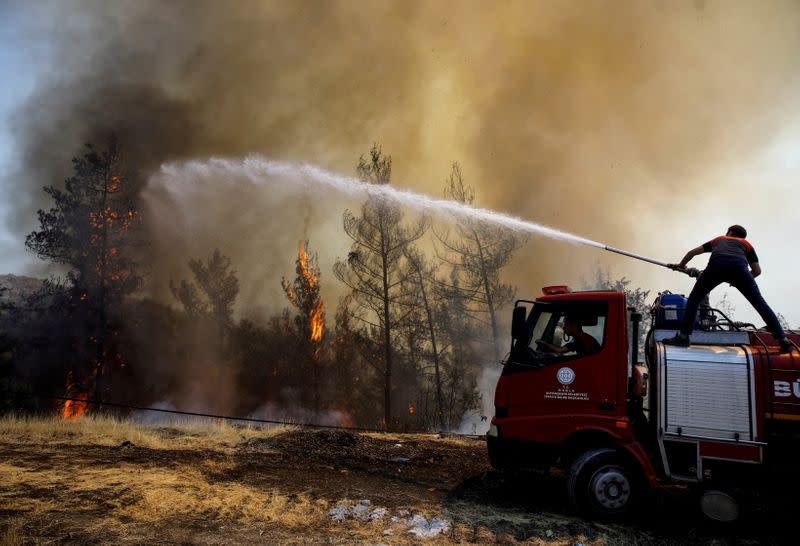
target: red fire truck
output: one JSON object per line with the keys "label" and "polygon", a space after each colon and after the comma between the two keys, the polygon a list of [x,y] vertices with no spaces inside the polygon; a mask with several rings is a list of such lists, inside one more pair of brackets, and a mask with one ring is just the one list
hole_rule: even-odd
{"label": "red fire truck", "polygon": [[[612,517],[627,513],[647,491],[658,484],[680,482],[697,486],[702,511],[714,520],[729,521],[738,518],[742,493],[800,455],[795,435],[800,429],[800,351],[780,354],[777,340],[765,331],[731,321],[717,310],[700,310],[689,348],[665,345],[661,341],[674,335],[682,317],[682,296],[660,295],[653,307],[653,322],[641,352],[638,344],[641,315],[627,307],[625,293],[604,291],[572,292],[567,286],[543,288],[544,295],[534,301],[518,301],[512,317],[512,348],[496,388],[495,413],[486,439],[492,465],[499,470],[563,468],[567,476],[567,494],[575,508],[590,515]],[[790,333],[790,339],[796,343],[800,336]]]}

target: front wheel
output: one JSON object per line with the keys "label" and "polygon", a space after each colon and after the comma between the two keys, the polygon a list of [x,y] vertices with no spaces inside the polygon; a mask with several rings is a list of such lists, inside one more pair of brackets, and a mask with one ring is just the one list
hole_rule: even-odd
{"label": "front wheel", "polygon": [[610,519],[622,517],[630,512],[638,498],[640,487],[636,474],[624,462],[617,451],[609,448],[602,448],[586,451],[574,461],[569,470],[567,488],[570,501],[576,510],[589,516]]}

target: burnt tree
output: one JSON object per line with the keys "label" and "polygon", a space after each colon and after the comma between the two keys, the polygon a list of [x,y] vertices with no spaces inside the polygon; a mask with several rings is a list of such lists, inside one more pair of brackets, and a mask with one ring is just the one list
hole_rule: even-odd
{"label": "burnt tree", "polygon": [[[379,372],[383,377],[385,427],[390,427],[392,422],[392,370],[394,354],[393,346],[397,341],[398,327],[404,320],[405,308],[403,303],[408,297],[407,293],[409,269],[404,254],[407,247],[425,233],[427,225],[423,219],[409,227],[403,225],[403,213],[398,207],[377,195],[371,195],[362,206],[360,217],[347,210],[343,217],[344,230],[353,241],[347,260],[338,260],[334,266],[334,275],[351,289],[354,315],[372,331],[382,354],[383,365]],[[373,145],[367,157],[361,156],[357,168],[358,177],[366,182],[377,185],[389,184],[391,176],[391,157],[384,156],[377,145]]]}
{"label": "burnt tree", "polygon": [[440,324],[436,319],[436,270],[435,265],[429,264],[421,254],[416,249],[410,248],[405,252],[411,272],[409,281],[412,289],[410,294],[411,298],[410,303],[416,305],[419,309],[427,340],[430,346],[427,352],[433,367],[437,423],[440,427],[445,426],[443,387],[442,373],[440,359],[441,345],[437,329]]}
{"label": "burnt tree", "polygon": [[[460,281],[451,285],[455,290],[452,296],[462,298],[469,303],[468,308],[476,320],[488,326],[491,332],[491,343],[495,362],[499,361],[502,356],[498,318],[498,312],[502,306],[513,300],[515,292],[514,287],[502,283],[500,277],[501,271],[511,260],[514,252],[522,243],[519,237],[502,228],[490,225],[463,217],[457,217],[454,236],[448,233],[437,233],[437,237],[452,258],[443,258],[456,270]],[[460,203],[471,205],[475,197],[474,188],[465,184],[459,164],[453,163],[451,173],[446,181],[444,190],[445,196]]]}
{"label": "burnt tree", "polygon": [[198,259],[189,260],[188,266],[194,276],[194,281],[182,280],[178,283],[170,282],[170,288],[174,296],[182,305],[187,315],[198,318],[208,318],[216,325],[218,348],[220,356],[224,353],[226,332],[233,324],[233,307],[239,291],[239,285],[236,271],[231,268],[231,260],[216,248],[205,263]]}

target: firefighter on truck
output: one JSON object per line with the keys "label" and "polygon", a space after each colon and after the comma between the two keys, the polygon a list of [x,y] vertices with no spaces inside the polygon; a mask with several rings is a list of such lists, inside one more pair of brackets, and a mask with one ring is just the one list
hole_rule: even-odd
{"label": "firefighter on truck", "polygon": [[700,254],[711,252],[708,265],[698,278],[689,296],[680,330],[673,338],[663,340],[665,344],[688,347],[690,343],[689,337],[694,327],[695,316],[702,300],[716,287],[726,281],[739,290],[765,321],[767,328],[779,341],[781,353],[791,352],[792,347],[777,317],[764,299],[754,279],[762,273],[754,247],[746,240],[747,232],[741,225],[731,225],[725,234],[687,252],[681,262],[670,266],[675,270],[684,271],[689,261]]}

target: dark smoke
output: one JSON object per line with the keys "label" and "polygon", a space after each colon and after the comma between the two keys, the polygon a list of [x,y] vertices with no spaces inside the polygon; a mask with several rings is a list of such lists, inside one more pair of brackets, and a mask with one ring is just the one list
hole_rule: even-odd
{"label": "dark smoke", "polygon": [[[48,206],[40,187],[57,183],[70,174],[70,160],[87,140],[102,145],[112,132],[120,138],[139,186],[165,161],[254,153],[312,162],[347,175],[375,140],[393,157],[393,181],[438,197],[452,161],[460,161],[467,181],[477,189],[477,204],[538,221],[623,248],[634,242],[637,225],[645,217],[677,218],[698,192],[725,191],[718,168],[756,153],[782,125],[797,91],[800,59],[800,5],[791,1],[766,3],[577,1],[573,2],[275,2],[55,0],[41,3],[13,2],[1,9],[18,17],[28,56],[42,74],[34,94],[11,121],[19,149],[19,166],[7,199],[15,204],[10,227],[20,240],[36,227],[35,209]],[[188,278],[187,259],[207,257],[216,246],[231,258],[240,278],[239,315],[261,319],[286,305],[278,280],[292,273],[298,239],[309,238],[311,251],[319,254],[324,298],[331,318],[338,290],[329,267],[350,248],[341,228],[341,210],[358,205],[320,195],[301,198],[276,190],[266,194],[222,181],[187,195],[155,187],[142,204],[151,241],[143,258],[149,271],[147,291],[161,301],[169,301],[168,280]],[[506,272],[509,281],[520,286],[521,296],[535,296],[542,282],[563,282],[567,268],[585,272],[597,252],[533,239]],[[185,398],[231,397],[233,379],[217,378],[218,392],[197,397],[192,382],[181,383]],[[200,377],[204,371],[185,366],[187,376]],[[175,363],[162,356],[171,371]]]}
{"label": "dark smoke", "polygon": [[[399,2],[133,2],[71,1],[6,7],[24,14],[30,44],[45,42],[47,75],[13,123],[21,149],[21,172],[16,176],[14,230],[22,236],[34,227],[34,210],[42,204],[41,186],[62,180],[83,141],[100,141],[114,131],[126,146],[129,163],[143,179],[164,160],[258,152],[282,158],[309,160],[346,173],[375,139],[395,158],[394,179],[437,196],[451,160],[459,160],[483,204],[624,246],[636,217],[658,200],[668,200],[675,211],[691,199],[694,185],[719,183],[709,177],[717,165],[757,150],[768,134],[779,126],[785,102],[796,93],[800,45],[800,9],[794,1],[762,4],[636,2],[622,8],[617,2],[534,3],[528,2],[439,4]],[[536,270],[542,276],[570,250],[544,245],[554,257],[545,264],[537,253]],[[297,229],[276,251],[289,251],[303,234],[302,222]],[[303,210],[293,206],[287,214],[303,218]]]}

